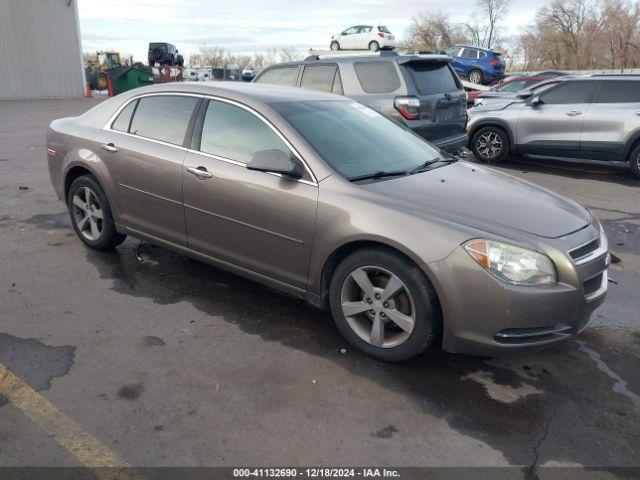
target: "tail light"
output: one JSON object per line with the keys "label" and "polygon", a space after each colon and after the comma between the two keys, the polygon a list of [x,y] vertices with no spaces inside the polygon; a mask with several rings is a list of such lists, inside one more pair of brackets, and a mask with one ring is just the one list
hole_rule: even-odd
{"label": "tail light", "polygon": [[385,36],[385,34],[381,32],[378,32],[378,36],[382,38],[386,37]]}
{"label": "tail light", "polygon": [[47,148],[47,151],[48,155],[53,156],[57,155],[56,154],[56,150],[53,148]]}
{"label": "tail light", "polygon": [[394,102],[394,106],[405,119],[410,120],[415,120],[419,119],[420,114],[419,110],[420,106],[420,100],[415,97],[396,97]]}

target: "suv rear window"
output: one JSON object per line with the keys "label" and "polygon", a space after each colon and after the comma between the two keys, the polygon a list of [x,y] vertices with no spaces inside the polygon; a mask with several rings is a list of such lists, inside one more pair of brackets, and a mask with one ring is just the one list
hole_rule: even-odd
{"label": "suv rear window", "polygon": [[503,65],[506,65],[506,63],[504,59],[501,54],[497,53],[493,53],[493,58],[498,61]]}
{"label": "suv rear window", "polygon": [[374,62],[358,62],[354,63],[354,68],[362,89],[368,93],[389,93],[398,89],[401,85],[396,68],[391,61],[376,61]]}
{"label": "suv rear window", "polygon": [[596,103],[636,103],[640,102],[640,81],[619,81],[611,80],[609,81],[603,81]]}
{"label": "suv rear window", "polygon": [[292,67],[288,67],[276,68],[266,71],[262,74],[256,80],[257,83],[264,83],[283,86],[293,86],[294,81],[296,76],[298,67],[294,66]]}
{"label": "suv rear window", "polygon": [[453,73],[446,62],[415,62],[408,64],[407,67],[411,74],[418,90],[421,95],[429,95],[457,91],[459,87]]}

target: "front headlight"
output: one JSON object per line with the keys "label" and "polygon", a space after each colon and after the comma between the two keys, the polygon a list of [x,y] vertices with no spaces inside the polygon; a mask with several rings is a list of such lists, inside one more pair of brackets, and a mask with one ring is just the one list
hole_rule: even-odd
{"label": "front headlight", "polygon": [[464,245],[465,249],[473,259],[488,271],[502,280],[512,284],[521,285],[543,285],[554,284],[557,280],[555,268],[550,258],[545,255],[535,251],[492,240],[472,240]]}

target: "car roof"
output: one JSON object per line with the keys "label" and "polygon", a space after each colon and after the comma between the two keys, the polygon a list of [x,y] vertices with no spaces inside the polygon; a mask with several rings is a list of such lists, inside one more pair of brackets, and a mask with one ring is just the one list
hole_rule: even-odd
{"label": "car roof", "polygon": [[470,45],[461,44],[457,44],[452,47],[467,48],[491,53],[500,54],[500,52],[490,49],[488,49],[481,47]]}
{"label": "car roof", "polygon": [[263,71],[272,68],[277,68],[310,64],[318,62],[329,62],[336,63],[341,62],[350,63],[354,61],[396,61],[401,64],[407,63],[412,61],[421,60],[446,61],[452,60],[450,56],[443,54],[438,54],[411,52],[406,52],[398,53],[394,51],[384,51],[382,52],[360,53],[323,53],[313,54],[301,61],[278,63],[265,68]]}
{"label": "car roof", "polygon": [[188,93],[218,96],[249,104],[260,103],[268,104],[278,102],[301,101],[353,101],[345,97],[318,91],[292,87],[288,87],[257,83],[237,82],[209,82],[205,83],[187,82],[169,82],[139,88],[128,91],[134,96],[152,93]]}

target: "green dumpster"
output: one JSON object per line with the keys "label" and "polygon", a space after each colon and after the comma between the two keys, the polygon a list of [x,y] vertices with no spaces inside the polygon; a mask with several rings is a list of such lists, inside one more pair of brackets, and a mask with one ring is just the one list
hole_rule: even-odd
{"label": "green dumpster", "polygon": [[108,70],[109,77],[111,78],[112,90],[112,94],[115,95],[139,87],[149,85],[153,83],[153,73],[143,68],[136,66],[123,66]]}

